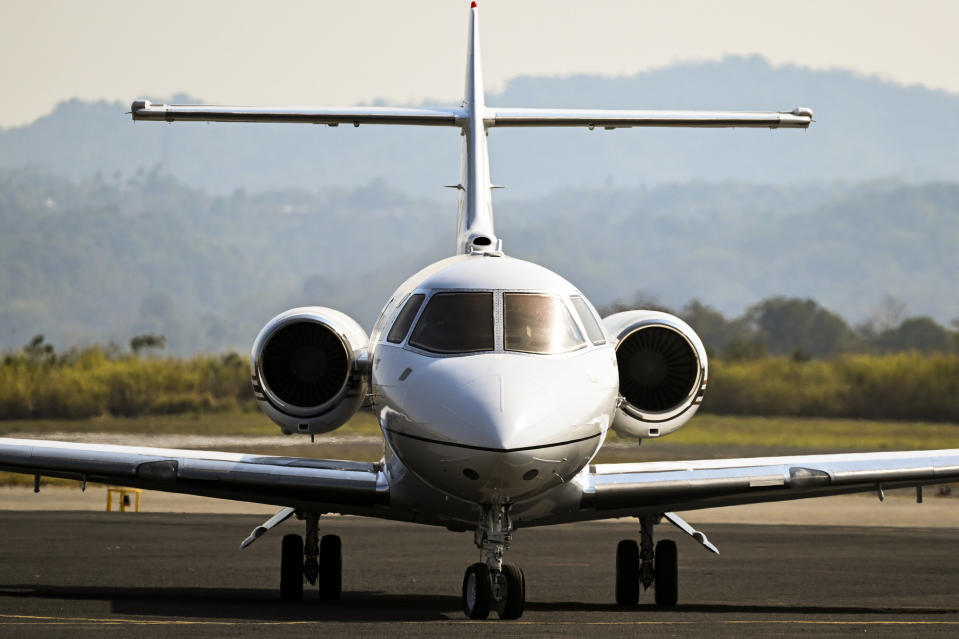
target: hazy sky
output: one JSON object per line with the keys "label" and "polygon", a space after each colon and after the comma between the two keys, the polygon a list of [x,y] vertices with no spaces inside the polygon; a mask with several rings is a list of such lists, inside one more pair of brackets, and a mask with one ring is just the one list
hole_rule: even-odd
{"label": "hazy sky", "polygon": [[[0,0],[0,127],[24,123],[48,112],[56,102],[69,97],[120,99],[188,93],[214,103],[344,105],[382,98],[395,103],[417,102],[427,97],[449,104],[461,99],[468,3],[461,0],[354,1],[166,0],[160,3],[131,0]],[[522,74],[561,75],[576,73],[630,74],[682,60],[715,59],[730,53],[759,53],[777,64],[794,63],[816,68],[843,67],[901,82],[959,91],[959,36],[959,0],[801,0],[797,2],[676,0],[664,1],[480,0],[484,66],[488,90],[500,89],[508,78]]]}

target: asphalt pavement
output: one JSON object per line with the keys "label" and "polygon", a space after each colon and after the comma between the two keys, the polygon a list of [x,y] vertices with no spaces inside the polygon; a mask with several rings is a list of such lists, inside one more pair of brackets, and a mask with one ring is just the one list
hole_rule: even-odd
{"label": "asphalt pavement", "polygon": [[0,637],[100,636],[422,636],[580,636],[596,632],[604,636],[791,636],[814,632],[819,636],[861,634],[872,636],[959,636],[959,531],[952,529],[715,524],[704,529],[723,554],[715,557],[668,524],[657,527],[657,535],[678,540],[680,556],[680,604],[668,611],[654,607],[651,592],[642,593],[639,607],[624,609],[613,604],[615,546],[619,538],[638,538],[636,521],[622,520],[517,531],[506,560],[524,567],[527,583],[527,611],[518,622],[468,621],[462,614],[459,595],[464,568],[479,558],[471,534],[407,524],[333,516],[321,522],[322,532],[341,535],[344,554],[344,597],[339,603],[320,602],[314,589],[300,603],[279,600],[279,551],[282,534],[301,531],[302,523],[290,520],[242,551],[238,544],[265,517],[245,515],[0,511]]}

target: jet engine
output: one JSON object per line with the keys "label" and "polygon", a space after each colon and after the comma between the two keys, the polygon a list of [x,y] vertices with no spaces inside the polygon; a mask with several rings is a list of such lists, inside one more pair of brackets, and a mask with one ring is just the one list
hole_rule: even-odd
{"label": "jet engine", "polygon": [[678,429],[695,414],[703,398],[707,379],[707,356],[702,342],[690,326],[675,316],[657,311],[635,310],[618,313],[604,318],[604,325],[615,343],[619,377],[620,400],[612,427],[621,436],[648,438],[663,436]]}
{"label": "jet engine", "polygon": [[345,423],[361,406],[368,386],[366,364],[368,336],[358,323],[344,313],[323,307],[304,307],[289,310],[275,317],[260,331],[253,344],[251,359],[251,371],[254,393],[261,408],[285,433],[321,433],[331,431]]}

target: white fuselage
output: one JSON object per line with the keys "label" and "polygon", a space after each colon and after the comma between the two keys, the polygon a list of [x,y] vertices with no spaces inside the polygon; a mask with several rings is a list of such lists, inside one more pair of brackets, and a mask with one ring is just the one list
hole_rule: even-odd
{"label": "white fuselage", "polygon": [[[541,266],[495,254],[475,254],[453,257],[426,268],[402,285],[385,307],[371,336],[372,380],[375,410],[390,450],[419,478],[441,492],[478,504],[510,503],[536,496],[571,479],[593,458],[605,439],[618,396],[618,373],[614,348],[605,335],[597,336],[595,311],[588,307],[593,319],[584,317],[585,298],[572,284]],[[462,293],[481,304],[470,308],[469,321],[477,321],[487,333],[488,343],[468,343],[466,350],[452,346],[462,326],[444,327],[442,353],[429,340],[429,304],[437,294],[454,303]],[[552,343],[543,342],[523,321],[545,321],[567,322]],[[398,330],[406,303],[416,297],[418,311]],[[531,344],[523,336],[535,334],[539,340]],[[593,334],[589,335],[588,322],[593,322]]]}

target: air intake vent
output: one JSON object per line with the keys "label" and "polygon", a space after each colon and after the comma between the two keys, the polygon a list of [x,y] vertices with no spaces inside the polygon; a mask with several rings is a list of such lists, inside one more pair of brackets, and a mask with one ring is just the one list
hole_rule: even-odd
{"label": "air intake vent", "polygon": [[341,340],[328,328],[315,322],[301,321],[285,325],[271,336],[263,352],[262,367],[264,381],[275,396],[282,401],[292,406],[305,408],[319,406],[331,400],[337,395],[347,381],[349,364],[348,355]]}
{"label": "air intake vent", "polygon": [[667,411],[681,404],[691,393],[698,377],[698,364],[695,350],[685,337],[673,329],[660,326],[649,326],[636,331],[630,335],[618,346],[616,354],[620,373],[620,392],[629,404],[643,411],[654,412]]}

